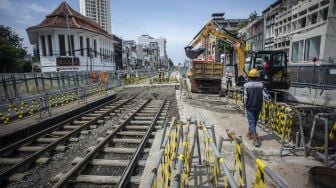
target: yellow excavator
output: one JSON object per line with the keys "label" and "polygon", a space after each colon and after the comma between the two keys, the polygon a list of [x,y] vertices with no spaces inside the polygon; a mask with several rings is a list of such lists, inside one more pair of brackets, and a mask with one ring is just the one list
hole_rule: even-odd
{"label": "yellow excavator", "polygon": [[[238,38],[233,35],[219,24],[217,20],[222,20],[225,18],[217,18],[225,14],[213,14],[213,19],[209,21],[185,48],[185,53],[192,61],[192,68],[188,74],[190,77],[192,85],[191,92],[201,92],[202,88],[207,88],[211,91],[217,92],[221,90],[221,83],[218,83],[223,75],[223,64],[212,60],[195,60],[198,56],[205,52],[204,47],[193,51],[193,48],[203,40],[212,35],[233,47],[236,53],[237,61],[235,65],[236,70],[235,73],[235,80],[237,85],[240,86],[245,82],[246,74],[244,74],[246,65],[245,64],[245,41]],[[289,89],[290,83],[289,74],[287,70],[287,54],[283,51],[260,51],[253,54],[251,58],[252,59],[249,65],[247,65],[247,69],[249,70],[253,68],[259,69],[261,74],[261,79],[269,89]],[[268,59],[272,66],[269,66],[267,74],[263,74],[263,59]],[[212,73],[218,73],[221,71],[221,75]]]}

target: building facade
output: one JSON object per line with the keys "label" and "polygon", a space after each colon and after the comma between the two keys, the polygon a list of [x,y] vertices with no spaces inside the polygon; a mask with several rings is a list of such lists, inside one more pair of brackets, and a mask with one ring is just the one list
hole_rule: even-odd
{"label": "building facade", "polygon": [[264,20],[262,16],[258,16],[260,17],[257,17],[243,28],[238,31],[239,35],[239,37],[245,40],[246,44],[245,43],[246,49],[246,53],[248,54],[254,52],[259,51],[264,49]]}
{"label": "building facade", "polygon": [[106,31],[111,34],[112,33],[111,22],[111,11],[110,0],[79,0],[80,8],[80,13],[85,16],[93,20],[97,23]]}
{"label": "building facade", "polygon": [[[157,53],[152,51],[157,49],[154,48],[156,48],[154,43],[156,43],[158,47],[159,52],[158,63],[159,65],[163,67],[167,67],[168,63],[168,61],[166,49],[166,43],[167,43],[166,39],[162,37],[158,38],[154,38],[149,35],[142,35],[138,37],[138,44],[141,44],[143,47],[147,55],[152,56],[153,53]],[[156,57],[151,57],[152,59]]]}
{"label": "building facade", "polygon": [[111,35],[113,36],[114,48],[114,55],[116,67],[117,70],[121,70],[123,68],[122,57],[122,46],[123,40],[119,37],[115,35]]}
{"label": "building facade", "polygon": [[111,35],[110,35],[97,24],[74,10],[65,2],[63,2],[51,13],[47,15],[45,19],[40,24],[27,28],[27,33],[31,44],[36,45],[39,52],[41,67],[41,72],[70,71],[96,71],[105,70],[110,71],[115,70],[113,39]]}

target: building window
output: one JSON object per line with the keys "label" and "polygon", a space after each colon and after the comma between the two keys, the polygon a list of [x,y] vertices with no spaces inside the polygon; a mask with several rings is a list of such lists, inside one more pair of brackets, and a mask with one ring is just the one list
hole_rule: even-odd
{"label": "building window", "polygon": [[53,52],[52,41],[51,35],[48,35],[48,42],[49,52],[49,56],[53,56]]}
{"label": "building window", "polygon": [[65,41],[65,36],[64,35],[60,35],[58,36],[59,42],[59,48],[60,56],[66,56]]}
{"label": "building window", "polygon": [[47,55],[46,52],[45,36],[41,36],[41,42],[42,52],[42,56],[46,56]]}
{"label": "building window", "polygon": [[102,48],[100,48],[100,60],[102,63]]}
{"label": "building window", "polygon": [[74,36],[72,35],[69,36],[68,34],[68,45],[69,53],[68,51],[69,56],[75,56],[75,55],[74,52],[75,54],[74,47]]}
{"label": "building window", "polygon": [[300,28],[302,28],[306,27],[306,17],[303,17],[303,18],[299,20],[300,26]]}
{"label": "building window", "polygon": [[309,61],[316,57],[317,59],[319,58],[320,46],[321,36],[317,36],[317,37],[310,38],[305,40],[305,58],[303,58],[307,61]]}
{"label": "building window", "polygon": [[[327,20],[328,16],[328,8],[326,8],[322,10],[322,18],[323,20]],[[334,8],[336,5],[335,3]],[[335,14],[335,13],[334,12],[334,14]]]}
{"label": "building window", "polygon": [[313,24],[317,23],[317,20],[318,16],[317,11],[315,14],[314,12],[311,16],[311,24]]}
{"label": "building window", "polygon": [[86,38],[86,42],[87,52],[87,57],[90,57],[90,39],[88,38]]}
{"label": "building window", "polygon": [[302,60],[303,48],[303,40],[299,41],[293,42],[292,47],[292,56],[291,58],[293,62],[299,61]]}
{"label": "building window", "polygon": [[96,58],[97,56],[97,49],[96,40],[94,40],[94,54]]}
{"label": "building window", "polygon": [[80,52],[81,56],[84,56],[84,51],[83,42],[83,38],[84,37],[80,36]]}

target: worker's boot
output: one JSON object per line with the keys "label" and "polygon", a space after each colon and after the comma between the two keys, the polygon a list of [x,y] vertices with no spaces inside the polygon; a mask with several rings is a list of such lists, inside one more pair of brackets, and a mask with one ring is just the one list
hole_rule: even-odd
{"label": "worker's boot", "polygon": [[248,132],[246,136],[248,139],[249,140],[253,139],[252,138],[252,133],[250,132]]}
{"label": "worker's boot", "polygon": [[256,133],[254,134],[252,134],[252,143],[255,147],[259,147],[260,146],[260,142],[258,136],[258,134]]}

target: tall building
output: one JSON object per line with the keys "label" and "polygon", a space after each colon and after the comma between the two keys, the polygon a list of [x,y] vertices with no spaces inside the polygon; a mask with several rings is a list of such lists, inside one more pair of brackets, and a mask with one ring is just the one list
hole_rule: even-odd
{"label": "tall building", "polygon": [[111,34],[112,33],[111,22],[111,15],[110,0],[80,0],[80,13],[85,16],[93,20],[97,23],[106,31]]}
{"label": "tall building", "polygon": [[159,64],[164,66],[166,65],[168,61],[167,62],[166,44],[166,39],[162,37],[158,38],[154,38],[149,35],[142,35],[138,37],[138,44],[142,44],[145,49],[153,49],[154,44],[158,46],[159,54]]}

